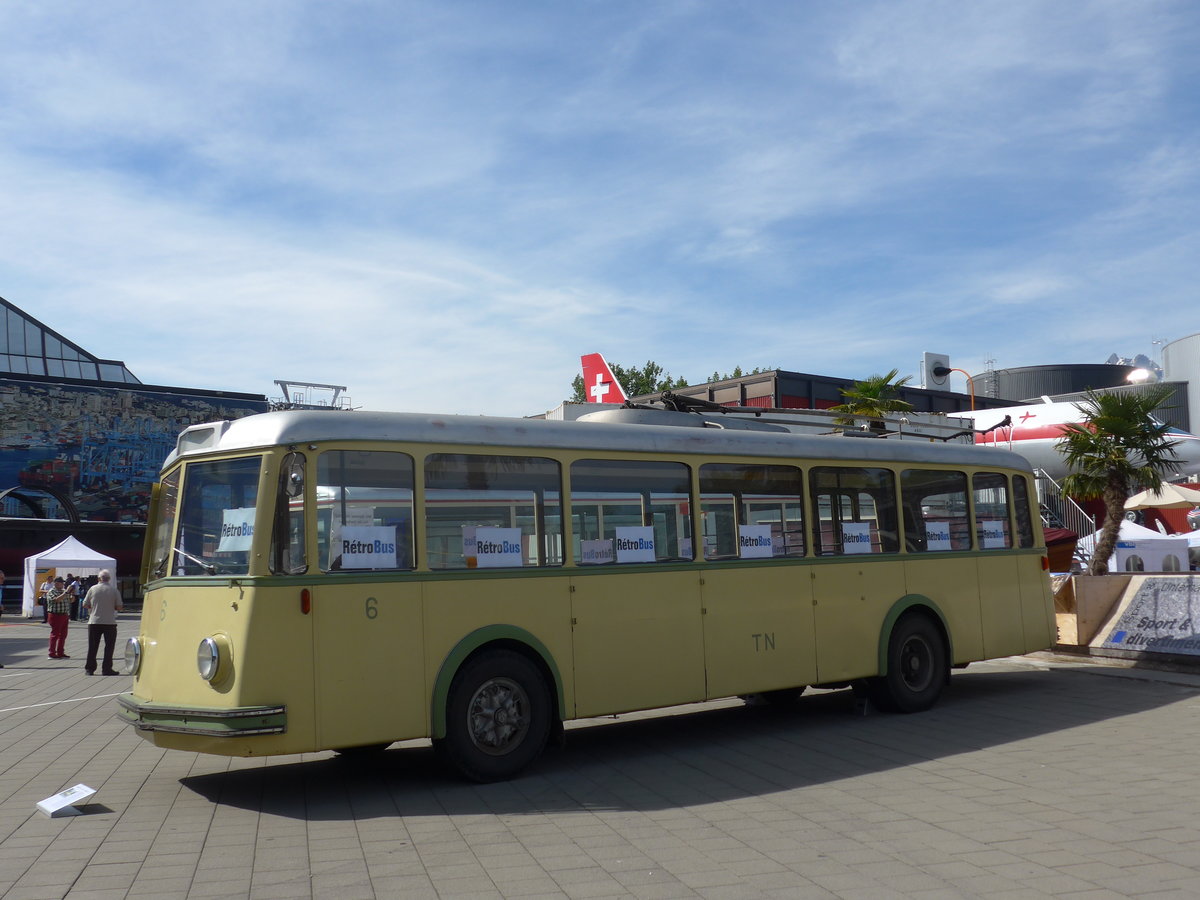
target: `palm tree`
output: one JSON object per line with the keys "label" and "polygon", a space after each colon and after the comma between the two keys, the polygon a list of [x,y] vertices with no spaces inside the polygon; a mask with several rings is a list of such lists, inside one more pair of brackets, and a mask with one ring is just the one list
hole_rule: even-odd
{"label": "palm tree", "polygon": [[1104,499],[1105,517],[1089,568],[1089,574],[1107,574],[1109,557],[1115,548],[1124,514],[1124,502],[1133,491],[1157,490],[1178,456],[1174,448],[1178,442],[1169,438],[1169,427],[1153,418],[1152,413],[1171,393],[1171,388],[1163,386],[1148,391],[1099,394],[1090,391],[1078,405],[1084,416],[1082,423],[1066,425],[1058,448],[1065,456],[1070,472],[1063,481],[1063,492],[1084,499]]}
{"label": "palm tree", "polygon": [[889,413],[912,411],[912,404],[894,397],[897,391],[911,381],[912,375],[893,381],[898,376],[898,369],[894,368],[884,375],[874,374],[864,381],[855,382],[854,387],[840,390],[845,402],[831,407],[831,411],[848,414],[833,420],[837,425],[854,425],[856,417],[869,419],[872,430],[884,431],[884,417]]}

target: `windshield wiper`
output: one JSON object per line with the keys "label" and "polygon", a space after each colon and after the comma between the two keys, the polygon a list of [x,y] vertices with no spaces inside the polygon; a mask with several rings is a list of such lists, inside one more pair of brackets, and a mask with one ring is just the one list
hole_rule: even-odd
{"label": "windshield wiper", "polygon": [[207,574],[211,575],[215,574],[217,570],[216,566],[205,562],[205,561],[185,551],[179,547],[175,547],[174,551],[201,567]]}

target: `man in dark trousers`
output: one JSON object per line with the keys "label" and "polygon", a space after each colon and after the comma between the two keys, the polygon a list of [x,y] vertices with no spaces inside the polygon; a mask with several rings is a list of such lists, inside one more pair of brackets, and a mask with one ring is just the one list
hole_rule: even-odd
{"label": "man in dark trousers", "polygon": [[97,653],[102,637],[105,643],[101,675],[120,675],[113,666],[113,658],[117,627],[116,613],[124,609],[120,593],[111,583],[111,573],[107,570],[100,570],[98,583],[90,588],[83,600],[84,610],[89,613],[88,648],[85,669],[86,675],[94,675],[97,667]]}

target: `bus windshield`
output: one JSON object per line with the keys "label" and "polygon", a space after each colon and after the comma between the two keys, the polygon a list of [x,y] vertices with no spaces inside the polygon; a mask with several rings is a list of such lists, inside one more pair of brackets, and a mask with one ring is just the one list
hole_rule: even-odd
{"label": "bus windshield", "polygon": [[262,457],[240,459],[191,463],[185,467],[178,516],[178,531],[174,546],[167,547],[155,561],[155,575],[220,575],[247,574],[255,525],[255,513]]}

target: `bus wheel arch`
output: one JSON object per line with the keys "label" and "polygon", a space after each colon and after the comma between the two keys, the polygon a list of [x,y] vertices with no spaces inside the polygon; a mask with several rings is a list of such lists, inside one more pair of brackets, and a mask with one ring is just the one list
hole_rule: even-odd
{"label": "bus wheel arch", "polygon": [[446,734],[434,743],[438,755],[456,771],[474,781],[489,782],[513,777],[540,755],[551,733],[554,717],[551,690],[544,673],[530,657],[513,649],[492,645],[469,657],[457,671],[451,683],[445,704]]}
{"label": "bus wheel arch", "polygon": [[[546,647],[531,634],[515,626],[487,626],[463,638],[442,663],[432,692],[430,733],[436,750],[457,769],[475,780],[488,781],[510,777],[534,759],[551,736],[561,733],[565,711],[561,680],[556,664]],[[534,750],[527,760],[522,749],[513,746],[511,756],[500,747],[481,747],[482,732],[472,737],[467,732],[467,709],[475,703],[478,712],[503,719],[506,714],[492,709],[491,703],[503,703],[514,709],[530,709],[537,721],[527,724],[527,738]]]}
{"label": "bus wheel arch", "polygon": [[926,710],[935,704],[949,679],[950,663],[953,657],[950,634],[943,615],[936,605],[923,596],[909,596],[898,602],[888,614],[881,629],[879,647],[879,675],[867,681],[871,699],[882,708],[906,713]]}

